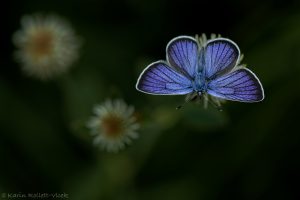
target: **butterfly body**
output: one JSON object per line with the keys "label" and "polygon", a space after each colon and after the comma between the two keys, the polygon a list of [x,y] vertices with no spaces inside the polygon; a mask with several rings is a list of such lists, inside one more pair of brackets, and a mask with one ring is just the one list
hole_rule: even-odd
{"label": "butterfly body", "polygon": [[167,57],[166,61],[158,61],[151,64],[141,73],[136,85],[137,90],[148,94],[157,95],[183,95],[188,94],[190,99],[194,99],[201,98],[204,94],[208,94],[214,97],[226,100],[245,102],[257,102],[263,100],[264,96],[264,92],[261,84],[259,80],[253,72],[245,68],[237,67],[240,55],[240,51],[237,45],[231,40],[224,38],[220,38],[209,40],[206,44],[202,45],[192,37],[186,36],[180,36],[170,41],[167,46],[166,51]]}
{"label": "butterfly body", "polygon": [[204,94],[203,93],[207,92],[208,82],[208,81],[203,74],[204,73],[198,72],[195,76],[194,80],[192,82],[192,87],[195,93],[196,92],[200,94]]}

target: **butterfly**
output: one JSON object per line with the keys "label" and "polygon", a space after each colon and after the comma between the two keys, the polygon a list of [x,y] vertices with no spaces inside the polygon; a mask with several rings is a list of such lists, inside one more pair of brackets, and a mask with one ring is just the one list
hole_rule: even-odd
{"label": "butterfly", "polygon": [[238,64],[240,57],[240,50],[236,43],[227,38],[220,38],[212,39],[201,45],[199,41],[192,37],[188,36],[180,36],[171,40],[166,47],[166,61],[160,60],[149,65],[143,70],[138,79],[136,85],[136,89],[141,92],[154,95],[184,95],[188,94],[195,97],[200,97],[207,94],[220,99],[243,102],[258,102],[264,100],[264,91],[262,85],[256,75],[250,70],[244,67],[239,67]]}

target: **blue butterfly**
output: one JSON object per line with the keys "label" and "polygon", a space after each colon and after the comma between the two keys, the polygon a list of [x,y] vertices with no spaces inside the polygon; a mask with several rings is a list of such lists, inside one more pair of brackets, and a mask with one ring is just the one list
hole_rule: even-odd
{"label": "blue butterfly", "polygon": [[237,67],[240,56],[240,51],[238,46],[231,40],[224,38],[220,38],[208,40],[207,43],[201,46],[199,42],[195,38],[187,36],[180,36],[171,40],[166,47],[166,61],[161,60],[148,65],[139,76],[136,86],[137,90],[148,94],[157,95],[177,95],[194,94],[199,97],[207,94],[222,99],[243,102],[258,102],[264,100],[264,91],[262,85],[259,80],[253,72],[246,68]]}

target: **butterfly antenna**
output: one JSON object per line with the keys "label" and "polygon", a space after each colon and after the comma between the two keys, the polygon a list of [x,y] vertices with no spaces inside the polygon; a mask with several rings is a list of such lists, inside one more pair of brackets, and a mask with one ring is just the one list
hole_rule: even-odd
{"label": "butterfly antenna", "polygon": [[183,107],[183,103],[182,105],[177,106],[176,109],[177,110],[181,109]]}
{"label": "butterfly antenna", "polygon": [[184,103],[176,107],[176,110],[178,110],[182,108],[185,104],[196,99],[197,98],[197,94],[195,93],[191,94],[190,94],[186,96]]}
{"label": "butterfly antenna", "polygon": [[178,110],[182,108],[186,103],[190,101],[191,100],[185,100],[184,103],[176,107],[176,110]]}

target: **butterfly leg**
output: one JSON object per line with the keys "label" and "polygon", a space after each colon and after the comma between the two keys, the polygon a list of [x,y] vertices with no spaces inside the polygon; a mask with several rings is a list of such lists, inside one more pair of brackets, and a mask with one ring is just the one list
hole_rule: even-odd
{"label": "butterfly leg", "polygon": [[188,94],[185,99],[185,102],[195,101],[198,97],[200,95],[196,92],[195,92]]}
{"label": "butterfly leg", "polygon": [[195,101],[198,97],[199,96],[198,93],[194,92],[187,94],[187,97],[186,95],[185,100],[183,104],[176,107],[177,110],[183,107],[185,104],[186,103],[193,101]]}
{"label": "butterfly leg", "polygon": [[209,103],[219,111],[221,111],[219,112],[223,111],[221,104],[217,99],[213,97],[206,94],[205,96],[204,94],[204,107],[205,105],[207,109],[208,103]]}

